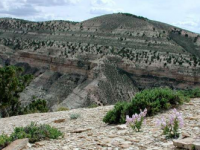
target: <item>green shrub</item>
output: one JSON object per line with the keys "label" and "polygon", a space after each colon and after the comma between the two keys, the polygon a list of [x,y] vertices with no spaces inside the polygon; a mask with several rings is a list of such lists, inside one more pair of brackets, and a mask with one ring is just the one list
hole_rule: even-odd
{"label": "green shrub", "polygon": [[116,104],[113,110],[110,110],[103,119],[103,120],[105,123],[114,124],[121,123],[125,123],[125,116],[127,115],[131,116],[136,113],[139,113],[141,108],[143,111],[146,107],[148,111],[148,115],[154,115],[161,111],[166,110],[181,104],[185,101],[188,100],[182,93],[175,91],[172,90],[168,88],[156,88],[154,89],[148,89],[138,93],[135,96],[132,100],[131,102],[121,102]]}
{"label": "green shrub", "polygon": [[28,106],[26,106],[22,112],[22,114],[38,113],[40,113],[48,112],[47,102],[45,100],[39,99],[37,100],[35,100],[31,102]]}
{"label": "green shrub", "polygon": [[90,108],[94,108],[98,107],[98,105],[94,103],[92,103],[92,104],[87,107]]}
{"label": "green shrub", "polygon": [[179,91],[185,96],[191,98],[200,98],[200,88],[196,88],[194,89],[185,90]]}
{"label": "green shrub", "polygon": [[8,136],[4,134],[2,135],[0,135],[0,149],[2,149],[11,143],[11,138]]}
{"label": "green shrub", "polygon": [[60,107],[56,110],[59,111],[67,111],[70,110],[66,107]]}
{"label": "green shrub", "polygon": [[128,110],[127,108],[129,107],[130,103],[124,102],[118,102],[114,107],[114,109],[110,110],[103,119],[104,122],[107,123],[113,124],[124,123],[125,121],[125,117],[124,117],[126,114],[126,110]]}
{"label": "green shrub", "polygon": [[63,135],[58,129],[54,128],[49,125],[44,124],[40,125],[36,125],[38,124],[32,122],[31,124],[25,127],[18,127],[14,129],[14,131],[10,136],[13,141],[18,139],[29,138],[29,142],[33,143],[38,141],[52,139],[56,139],[61,136]]}
{"label": "green shrub", "polygon": [[70,119],[74,120],[72,119],[78,119],[80,116],[80,114],[70,114]]}

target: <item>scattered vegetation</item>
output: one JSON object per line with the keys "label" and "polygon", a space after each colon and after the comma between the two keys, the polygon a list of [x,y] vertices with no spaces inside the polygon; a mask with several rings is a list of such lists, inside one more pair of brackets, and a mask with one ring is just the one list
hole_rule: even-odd
{"label": "scattered vegetation", "polygon": [[21,114],[25,114],[36,113],[43,113],[48,112],[49,109],[48,109],[46,100],[39,99],[37,100],[33,100],[29,105],[24,108],[21,108],[22,110]]}
{"label": "scattered vegetation", "polygon": [[112,124],[125,123],[125,116],[128,115],[130,116],[136,113],[139,113],[141,108],[143,111],[146,107],[148,111],[148,115],[152,116],[164,110],[167,110],[173,107],[175,107],[181,104],[185,101],[186,101],[190,100],[182,94],[182,93],[178,91],[174,91],[168,88],[156,88],[154,89],[148,89],[138,93],[135,96],[132,100],[131,102],[120,102],[115,105],[113,110],[110,110],[103,119],[104,122],[107,123]]}
{"label": "scattered vegetation", "polygon": [[68,111],[70,109],[66,107],[60,107],[56,110],[59,111]]}
{"label": "scattered vegetation", "polygon": [[180,91],[184,96],[191,98],[200,98],[200,88],[193,88],[195,89],[184,90]]}
{"label": "scattered vegetation", "polygon": [[87,107],[90,108],[95,108],[99,106],[95,103],[92,103],[92,104]]}
{"label": "scattered vegetation", "polygon": [[53,139],[57,139],[61,136],[63,136],[63,133],[58,130],[59,129],[54,128],[49,125],[46,124],[38,125],[36,123],[32,122],[31,124],[25,127],[17,127],[15,128],[13,133],[12,133],[9,138],[7,135],[1,135],[0,138],[0,148],[2,148],[8,145],[9,143],[18,139],[28,138],[30,143],[34,143],[38,141],[45,140]]}
{"label": "scattered vegetation", "polygon": [[117,14],[122,14],[123,15],[132,17],[141,19],[145,20],[149,20],[148,19],[142,16],[138,16],[128,13],[120,13],[120,12]]}
{"label": "scattered vegetation", "polygon": [[75,114],[77,113],[73,114],[70,114],[70,119],[73,120],[78,119],[80,116],[80,114]]}
{"label": "scattered vegetation", "polygon": [[11,143],[11,138],[8,136],[4,134],[0,135],[0,149],[2,149]]}

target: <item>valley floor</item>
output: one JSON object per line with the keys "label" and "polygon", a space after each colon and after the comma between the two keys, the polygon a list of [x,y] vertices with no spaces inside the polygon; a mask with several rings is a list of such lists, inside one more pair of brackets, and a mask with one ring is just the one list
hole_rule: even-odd
{"label": "valley floor", "polygon": [[[56,140],[44,141],[39,142],[33,145],[29,145],[26,149],[35,150],[52,150],[89,149],[101,149],[110,150],[114,149],[153,150],[166,150],[175,149],[172,140],[166,140],[164,136],[162,136],[162,132],[159,128],[155,126],[155,120],[169,114],[171,110],[157,115],[153,117],[148,117],[146,123],[143,127],[141,132],[137,133],[130,130],[117,125],[108,125],[102,122],[102,119],[105,115],[107,111],[113,108],[113,106],[106,106],[104,107],[99,107],[91,109],[86,109],[84,108],[67,111],[39,114],[33,114],[0,119],[0,134],[4,133],[9,134],[13,131],[14,127],[25,126],[29,124],[33,121],[41,124],[45,123],[55,127],[65,133],[64,138]],[[185,125],[182,131],[182,135],[180,136],[200,137],[200,99],[193,99],[188,103],[186,103],[177,109],[182,112],[184,117]],[[69,115],[75,113],[82,115],[76,120],[71,120]],[[58,120],[60,119],[66,119],[64,120]]]}

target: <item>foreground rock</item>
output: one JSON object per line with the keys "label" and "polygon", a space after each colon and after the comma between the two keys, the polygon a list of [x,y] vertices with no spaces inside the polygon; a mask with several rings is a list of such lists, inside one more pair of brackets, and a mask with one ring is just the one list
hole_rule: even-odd
{"label": "foreground rock", "polygon": [[11,143],[10,145],[3,149],[4,150],[22,150],[26,148],[28,143],[28,139],[19,139],[21,140],[17,140]]}
{"label": "foreground rock", "polygon": [[[114,106],[106,106],[104,107],[99,107],[92,109],[88,109],[84,108],[67,111],[39,114],[33,114],[8,118],[0,119],[0,134],[4,133],[9,135],[13,131],[14,127],[25,126],[29,124],[33,121],[39,124],[48,124],[57,128],[65,134],[64,138],[56,140],[42,141],[38,143],[32,145],[24,150],[71,150],[75,149],[79,150],[86,149],[100,149],[98,150],[104,149],[106,150],[111,149],[148,150],[174,150],[177,148],[173,144],[173,140],[166,140],[159,128],[155,126],[155,120],[163,116],[167,116],[171,111],[167,111],[152,117],[148,117],[146,121],[146,125],[143,126],[141,132],[134,132],[128,128],[123,125],[108,125],[101,121],[105,115]],[[200,119],[190,119],[200,115],[200,99],[194,99],[190,102],[185,104],[176,109],[183,114],[185,125],[181,132],[180,141],[184,138],[190,138],[194,139],[200,136]],[[73,120],[70,119],[70,114],[80,114],[80,118]],[[55,120],[59,120],[61,119],[65,119],[65,121],[57,121],[60,123],[56,123]],[[192,143],[197,145],[199,143]]]}
{"label": "foreground rock", "polygon": [[183,139],[175,140],[173,142],[174,146],[179,147],[177,148],[182,148],[192,150],[200,150],[200,138],[192,139],[194,138],[185,138],[187,139]]}

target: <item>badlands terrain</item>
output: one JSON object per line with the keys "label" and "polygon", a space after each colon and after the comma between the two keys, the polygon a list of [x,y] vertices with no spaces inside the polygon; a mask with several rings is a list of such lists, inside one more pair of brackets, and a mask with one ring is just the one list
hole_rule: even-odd
{"label": "badlands terrain", "polygon": [[32,101],[34,97],[47,100],[49,108],[54,111],[62,107],[70,109],[75,108],[87,107],[94,104],[102,106],[116,103],[118,101],[130,101],[136,92],[146,88],[159,87],[163,87],[167,86],[173,89],[184,89],[198,87],[200,86],[200,35],[169,25],[138,16],[122,13],[104,15],[81,22],[59,21],[35,22],[9,18],[0,18],[0,66],[11,65],[24,66],[26,74],[33,74],[35,78],[20,96],[22,102],[25,106]]}

